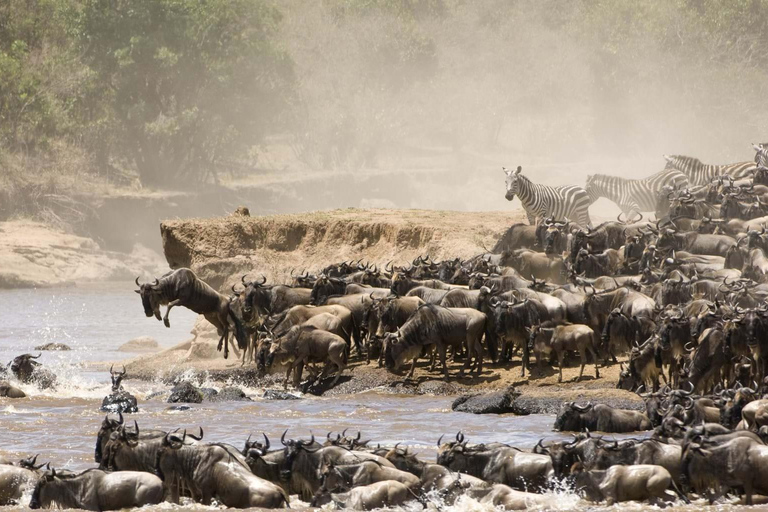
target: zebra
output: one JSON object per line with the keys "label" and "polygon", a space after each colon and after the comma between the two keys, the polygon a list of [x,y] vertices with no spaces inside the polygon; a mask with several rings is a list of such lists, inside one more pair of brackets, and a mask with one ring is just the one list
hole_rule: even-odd
{"label": "zebra", "polygon": [[664,190],[672,190],[681,189],[688,186],[688,177],[679,170],[667,169],[642,179],[630,179],[602,174],[588,175],[586,180],[585,189],[589,195],[592,203],[601,197],[605,197],[617,204],[625,215],[656,211],[660,192]]}
{"label": "zebra", "polygon": [[701,186],[709,184],[713,179],[726,174],[736,180],[748,177],[754,174],[757,167],[755,162],[742,162],[723,165],[703,164],[699,159],[692,157],[677,155],[663,155],[667,162],[665,169],[674,169],[683,172],[689,179],[690,186]]}
{"label": "zebra", "polygon": [[752,145],[756,152],[755,163],[757,167],[761,167],[768,168],[768,141],[767,143],[755,144]]}
{"label": "zebra", "polygon": [[515,171],[502,167],[506,175],[506,199],[511,201],[518,195],[531,225],[535,224],[537,218],[542,218],[569,219],[582,227],[591,226],[588,208],[591,203],[589,196],[583,188],[575,185],[549,186],[532,183],[529,178],[521,174],[522,167],[518,166]]}

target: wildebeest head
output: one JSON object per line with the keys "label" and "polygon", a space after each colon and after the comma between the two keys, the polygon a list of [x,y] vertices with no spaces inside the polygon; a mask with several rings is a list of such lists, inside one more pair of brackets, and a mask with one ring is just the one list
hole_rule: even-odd
{"label": "wildebeest head", "polygon": [[40,509],[45,503],[46,505],[52,500],[47,495],[46,488],[51,484],[57,480],[56,472],[53,468],[49,471],[44,472],[37,482],[32,494],[29,505],[30,509]]}
{"label": "wildebeest head", "polygon": [[630,391],[634,391],[643,384],[639,375],[638,375],[633,371],[633,367],[625,368],[621,362],[620,365],[620,374],[616,389],[621,389]]}
{"label": "wildebeest head", "polygon": [[11,371],[19,381],[27,383],[33,380],[33,374],[36,368],[42,365],[36,361],[41,355],[34,356],[30,354],[24,354],[14,358],[10,366]]}
{"label": "wildebeest head", "polygon": [[121,413],[119,411],[117,420],[111,419],[108,414],[106,416],[102,423],[97,436],[95,451],[95,462],[100,463],[102,459],[103,453],[102,455],[103,446],[105,446],[109,439],[112,433],[117,431],[124,423],[124,419]]}
{"label": "wildebeest head", "polygon": [[438,451],[436,463],[447,467],[453,462],[457,456],[461,456],[466,449],[468,442],[462,432],[458,432],[456,435],[455,441],[449,441],[445,443],[442,443],[443,436],[441,435],[437,442]]}
{"label": "wildebeest head", "polygon": [[163,320],[160,311],[160,301],[158,285],[160,280],[156,279],[153,283],[149,283],[139,284],[139,277],[137,277],[135,282],[139,289],[134,291],[141,296],[142,303],[146,317],[150,317],[154,315],[158,320]]}
{"label": "wildebeest head", "polygon": [[586,471],[582,463],[577,461],[570,469],[570,479],[576,493],[583,496],[588,500],[597,502],[602,501],[604,497],[600,487],[605,471]]}
{"label": "wildebeest head", "polygon": [[284,447],[284,460],[283,465],[280,470],[280,479],[283,481],[289,481],[292,475],[293,465],[296,459],[302,450],[311,453],[318,451],[320,447],[313,447],[315,443],[314,435],[311,435],[311,439],[308,441],[290,439],[286,441],[285,437],[287,430],[281,435],[281,442]]}
{"label": "wildebeest head", "polygon": [[567,228],[569,222],[566,218],[564,222],[558,222],[548,218],[545,222],[547,228],[544,237],[545,241],[544,246],[544,252],[547,254],[558,254],[563,252],[566,248]]}
{"label": "wildebeest head", "polygon": [[380,338],[386,335],[387,333],[396,331],[397,328],[396,307],[395,295],[380,299],[373,299],[374,303],[373,308],[376,308],[376,312],[371,312],[378,315],[378,328],[375,334],[376,337]]}
{"label": "wildebeest head", "polygon": [[343,295],[346,288],[346,283],[342,278],[334,277],[329,277],[325,275],[319,276],[312,289],[310,297],[310,305],[319,305],[324,304],[329,297],[336,295]]}
{"label": "wildebeest head", "polygon": [[383,336],[383,343],[384,359],[386,368],[392,371],[398,371],[405,361],[405,356],[407,348],[405,343],[402,342],[399,333],[395,332],[396,333],[388,333]]}
{"label": "wildebeest head", "polygon": [[[264,286],[267,277],[263,276],[261,282],[253,281],[246,282],[244,274],[241,279],[244,289],[240,295],[242,299],[242,310],[243,318],[246,322],[250,322],[253,318],[254,309],[258,313],[269,315],[273,312],[270,310],[271,304],[270,289]],[[235,291],[234,285],[232,290]]]}
{"label": "wildebeest head", "polygon": [[590,412],[594,405],[590,402],[583,406],[578,405],[573,402],[565,402],[561,407],[554,423],[553,429],[556,431],[581,431],[582,419],[583,414]]}
{"label": "wildebeest head", "polygon": [[112,392],[118,392],[122,388],[121,383],[126,374],[126,370],[123,364],[123,372],[117,372],[113,371],[113,364],[110,368],[110,373],[112,385]]}
{"label": "wildebeest head", "polygon": [[502,166],[502,168],[506,175],[506,192],[505,197],[508,201],[512,201],[518,193],[519,189],[519,185],[522,168],[523,167],[519,166],[513,171]]}
{"label": "wildebeest head", "polygon": [[245,457],[249,456],[249,454],[253,455],[253,450],[255,450],[261,457],[267,454],[271,445],[269,439],[265,433],[262,433],[264,439],[264,443],[259,442],[258,440],[251,442],[251,438],[250,434],[248,438],[245,442],[244,448],[241,453]]}

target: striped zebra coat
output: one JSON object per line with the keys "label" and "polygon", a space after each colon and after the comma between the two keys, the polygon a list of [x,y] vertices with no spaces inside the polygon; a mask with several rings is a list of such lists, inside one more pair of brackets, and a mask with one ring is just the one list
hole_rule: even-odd
{"label": "striped zebra coat", "polygon": [[763,143],[759,144],[753,144],[753,148],[755,149],[756,153],[755,162],[758,167],[764,167],[768,168],[768,143]]}
{"label": "striped zebra coat", "polygon": [[560,220],[567,218],[582,227],[591,226],[588,208],[591,203],[589,196],[582,187],[572,185],[558,186],[549,186],[533,183],[521,173],[522,169],[519,165],[515,171],[503,168],[506,175],[506,199],[512,201],[518,195],[531,225],[535,224],[537,218],[541,219],[549,217]]}
{"label": "striped zebra coat", "polygon": [[688,186],[688,177],[678,170],[664,170],[643,179],[628,179],[620,177],[601,174],[588,175],[585,188],[590,197],[592,203],[600,197],[604,197],[616,203],[626,215],[632,215],[642,212],[655,212],[660,192],[666,186],[678,189]]}
{"label": "striped zebra coat", "polygon": [[723,165],[703,164],[700,160],[696,158],[678,155],[669,156],[665,155],[667,162],[665,169],[675,169],[685,174],[688,178],[690,186],[700,186],[709,184],[712,180],[720,176],[727,175],[736,180],[752,176],[757,167],[755,162],[742,162]]}

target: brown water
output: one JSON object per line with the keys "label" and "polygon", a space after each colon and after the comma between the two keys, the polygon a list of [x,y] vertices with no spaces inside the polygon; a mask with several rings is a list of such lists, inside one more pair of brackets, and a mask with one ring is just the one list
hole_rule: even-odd
{"label": "brown water", "polygon": [[[31,386],[21,386],[30,397],[14,400],[0,397],[0,457],[20,457],[40,453],[39,461],[50,461],[53,467],[80,470],[95,466],[93,458],[96,435],[104,414],[98,410],[110,387],[108,373],[90,371],[80,365],[84,362],[120,359],[129,356],[115,351],[123,342],[140,335],[152,335],[164,347],[186,339],[195,317],[187,312],[174,310],[171,330],[144,316],[139,302],[131,291],[133,285],[127,283],[107,287],[99,286],[58,290],[32,290],[0,292],[0,361],[8,361],[15,355],[31,351],[35,345],[53,341],[63,342],[73,347],[74,351],[44,354],[41,360],[56,372],[61,384],[56,391],[41,391]],[[564,439],[570,436],[551,431],[554,416],[482,416],[451,412],[451,397],[396,395],[372,391],[360,394],[327,398],[310,397],[291,401],[271,401],[259,399],[262,389],[244,389],[253,402],[202,403],[184,411],[171,411],[161,399],[145,400],[152,392],[167,390],[165,384],[127,381],[124,386],[139,398],[140,413],[126,417],[144,429],[204,428],[205,440],[230,443],[239,448],[250,434],[266,433],[276,447],[283,431],[289,428],[289,436],[308,437],[312,432],[318,437],[347,428],[362,431],[364,438],[383,445],[393,445],[397,442],[413,447],[426,460],[435,460],[436,441],[440,435],[453,436],[461,430],[471,442],[502,442],[529,449],[540,439]],[[551,491],[553,509],[567,510],[593,508],[565,489]],[[439,507],[464,511],[488,509],[471,500],[463,500],[452,507]],[[644,504],[624,505],[620,508],[648,509]],[[182,509],[166,503],[154,509]],[[20,507],[0,507],[0,510],[14,510]],[[708,508],[701,504],[686,509]]]}

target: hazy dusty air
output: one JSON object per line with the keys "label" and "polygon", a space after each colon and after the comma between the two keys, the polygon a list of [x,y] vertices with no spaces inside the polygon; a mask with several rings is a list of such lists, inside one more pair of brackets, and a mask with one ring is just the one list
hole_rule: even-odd
{"label": "hazy dusty air", "polygon": [[[302,109],[298,121],[306,125],[293,143],[304,147],[306,164],[315,168],[415,170],[401,179],[423,182],[423,192],[397,200],[396,206],[482,210],[513,207],[504,199],[501,166],[520,166],[532,180],[551,184],[580,183],[593,171],[639,178],[663,169],[663,153],[696,156],[706,163],[726,163],[753,159],[751,144],[764,138],[768,127],[763,106],[767,85],[759,65],[765,61],[750,55],[761,35],[745,32],[724,37],[707,32],[704,19],[712,2],[604,2],[507,0],[476,2],[394,2],[402,7],[376,8],[362,14],[343,2],[285,2],[281,39],[295,63]],[[619,211],[603,199],[594,207]],[[440,174],[419,174],[423,170],[440,170]]]}

